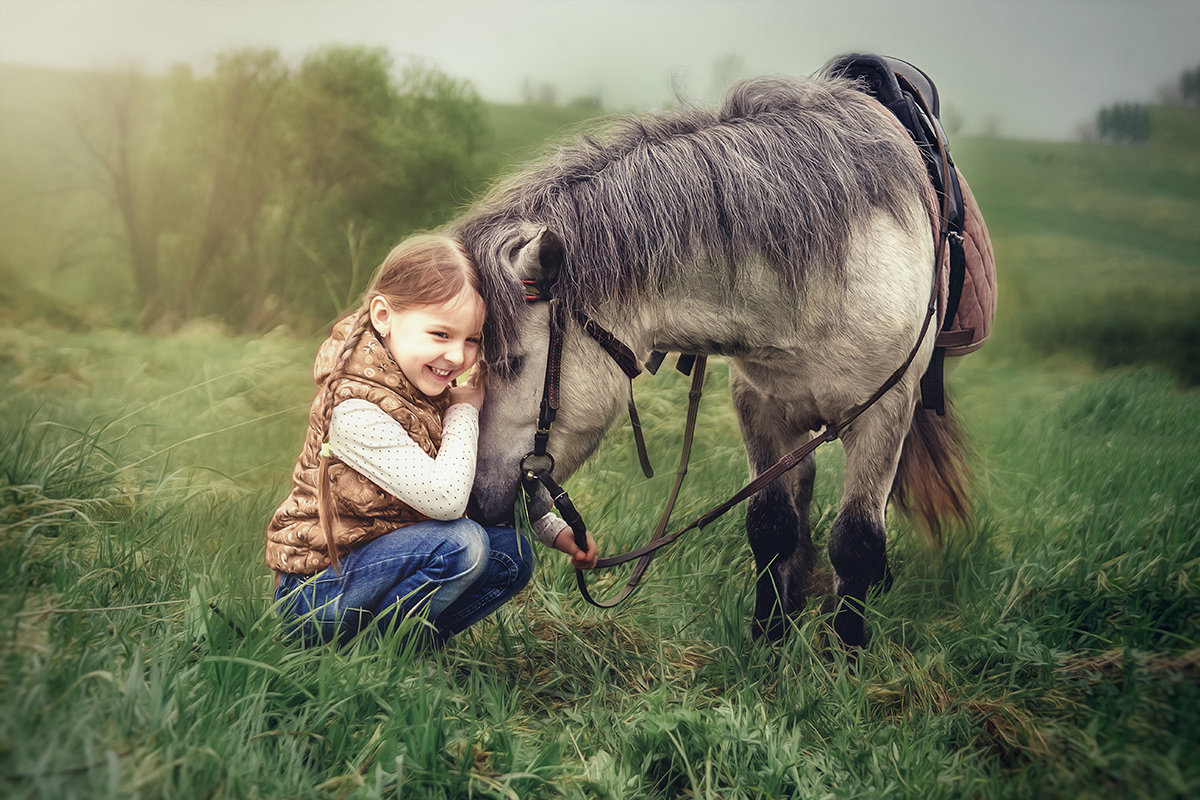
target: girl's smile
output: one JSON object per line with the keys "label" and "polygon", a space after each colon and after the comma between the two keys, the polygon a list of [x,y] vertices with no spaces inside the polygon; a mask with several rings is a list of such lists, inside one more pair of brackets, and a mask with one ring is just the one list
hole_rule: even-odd
{"label": "girl's smile", "polygon": [[391,355],[407,378],[426,396],[433,397],[441,394],[456,379],[471,369],[478,359],[485,309],[484,303],[476,291],[467,284],[457,295],[444,303],[395,311],[382,296],[373,297],[370,306],[371,320]]}

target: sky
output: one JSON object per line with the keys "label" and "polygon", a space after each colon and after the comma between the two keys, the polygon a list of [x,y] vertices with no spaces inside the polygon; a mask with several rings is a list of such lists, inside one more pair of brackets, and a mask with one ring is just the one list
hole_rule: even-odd
{"label": "sky", "polygon": [[742,75],[809,75],[834,55],[854,51],[894,55],[921,66],[937,83],[944,107],[958,113],[967,132],[990,131],[1021,138],[1068,139],[1102,107],[1114,102],[1152,102],[1161,87],[1175,84],[1183,70],[1200,65],[1200,0],[0,0],[0,63],[90,69],[136,66],[153,73],[182,62],[204,71],[219,53],[241,48],[272,48],[297,64],[307,53],[326,45],[384,46],[400,66],[413,59],[472,83],[486,101],[517,102],[526,83],[554,85],[560,100],[597,94],[610,110],[659,109],[678,92],[691,99],[711,99],[719,62],[738,65]]}

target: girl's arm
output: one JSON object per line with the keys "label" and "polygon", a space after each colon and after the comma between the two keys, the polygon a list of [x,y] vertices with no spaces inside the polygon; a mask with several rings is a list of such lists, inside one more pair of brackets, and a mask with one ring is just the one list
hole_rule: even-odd
{"label": "girl's arm", "polygon": [[[434,519],[454,519],[464,515],[474,478],[478,433],[478,409],[470,403],[457,403],[449,407],[444,418],[442,443],[436,458],[431,458],[411,437],[403,426],[380,408],[365,400],[351,399],[338,404],[334,409],[330,425],[329,442],[334,455],[394,496],[421,513]],[[589,531],[587,552],[575,546],[573,533],[565,521],[550,512],[532,523],[534,535],[541,543],[570,555],[576,567],[588,569],[595,565],[597,550]]]}
{"label": "girl's arm", "polygon": [[436,458],[431,458],[411,437],[403,426],[380,408],[365,400],[351,399],[338,404],[333,410],[328,441],[333,454],[386,491],[421,513],[434,519],[453,519],[463,516],[474,480],[478,431],[478,410],[467,402],[450,405],[444,418],[442,442]]}

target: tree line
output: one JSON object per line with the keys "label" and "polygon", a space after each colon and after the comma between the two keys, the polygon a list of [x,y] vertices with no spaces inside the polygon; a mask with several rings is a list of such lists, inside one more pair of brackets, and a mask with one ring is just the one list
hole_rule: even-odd
{"label": "tree line", "polygon": [[385,49],[331,47],[313,52],[293,68],[275,51],[245,50],[219,56],[211,75],[199,76],[180,66],[163,80],[132,71],[104,76],[89,102],[94,106],[77,124],[89,166],[89,181],[111,208],[112,261],[129,265],[138,322],[144,329],[170,327],[197,316],[217,319],[240,331],[261,331],[287,320],[327,320],[353,302],[374,267],[393,244],[409,232],[441,223],[485,181],[492,168],[481,155],[488,129],[485,105],[471,86],[428,67],[409,65],[397,70]]}
{"label": "tree line", "polygon": [[[1151,134],[1151,117],[1148,105],[1136,103],[1116,103],[1098,110],[1095,122],[1095,136],[1102,141],[1121,144],[1140,144],[1149,141]],[[1182,73],[1175,86],[1163,90],[1163,99],[1171,104],[1200,105],[1200,65]]]}

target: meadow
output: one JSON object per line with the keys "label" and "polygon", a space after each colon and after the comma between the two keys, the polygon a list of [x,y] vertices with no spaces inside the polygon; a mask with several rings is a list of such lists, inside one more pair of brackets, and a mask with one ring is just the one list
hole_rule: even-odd
{"label": "meadow", "polygon": [[[992,342],[956,369],[949,385],[972,446],[975,517],[937,549],[897,514],[888,519],[895,586],[868,607],[873,639],[853,671],[830,641],[818,597],[778,646],[750,639],[753,573],[739,509],[664,551],[633,600],[609,613],[586,608],[563,561],[548,552],[525,593],[440,653],[417,651],[395,639],[305,650],[286,642],[270,608],[271,577],[262,565],[263,527],[286,490],[313,389],[309,371],[317,339],[286,334],[242,338],[200,322],[164,338],[99,327],[71,331],[24,313],[0,326],[0,791],[10,797],[269,798],[479,797],[520,798],[1186,797],[1200,795],[1200,395],[1196,388],[1196,300],[1200,292],[1200,157],[1184,137],[1135,148],[977,139],[956,143],[956,153],[991,225],[1001,274],[1001,311]],[[628,432],[619,426],[570,487],[607,553],[632,545],[651,531],[674,471],[687,379],[666,368],[636,387],[658,478],[641,478]],[[692,464],[677,514],[684,521],[741,486],[746,468],[719,360],[711,369]],[[840,451],[820,450],[815,515],[819,547],[836,511]],[[1088,334],[1103,322],[1109,345]]]}

